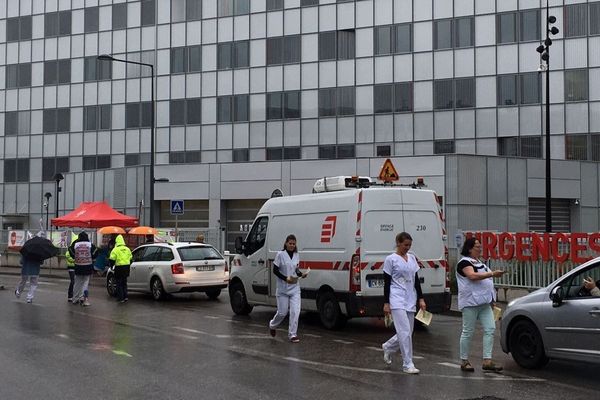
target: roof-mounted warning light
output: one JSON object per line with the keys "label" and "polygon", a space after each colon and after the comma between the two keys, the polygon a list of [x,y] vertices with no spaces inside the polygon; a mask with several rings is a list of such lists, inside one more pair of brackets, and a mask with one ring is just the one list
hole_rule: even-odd
{"label": "roof-mounted warning light", "polygon": [[420,188],[426,186],[425,183],[424,178],[422,177],[417,177],[417,179],[415,183],[414,181],[411,185],[412,188]]}

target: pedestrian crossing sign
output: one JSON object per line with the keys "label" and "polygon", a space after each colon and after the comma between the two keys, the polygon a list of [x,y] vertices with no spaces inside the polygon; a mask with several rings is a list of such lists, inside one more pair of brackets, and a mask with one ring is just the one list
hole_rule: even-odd
{"label": "pedestrian crossing sign", "polygon": [[387,183],[394,181],[398,181],[399,177],[397,172],[391,160],[388,157],[384,163],[381,169],[379,174],[378,179]]}
{"label": "pedestrian crossing sign", "polygon": [[184,213],[184,200],[171,200],[171,204],[170,211],[171,215],[183,215]]}

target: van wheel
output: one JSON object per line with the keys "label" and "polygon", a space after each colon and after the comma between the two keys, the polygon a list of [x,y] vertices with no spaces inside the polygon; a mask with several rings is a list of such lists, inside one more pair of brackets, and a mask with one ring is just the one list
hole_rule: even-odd
{"label": "van wheel", "polygon": [[210,300],[216,300],[219,296],[221,292],[221,289],[212,289],[205,292],[207,296],[208,296]]}
{"label": "van wheel", "polygon": [[527,320],[521,320],[511,329],[509,339],[510,351],[515,362],[523,368],[534,369],[542,367],[549,361],[545,354],[543,342],[540,333],[534,324]]}
{"label": "van wheel", "polygon": [[242,282],[236,282],[231,284],[229,288],[230,304],[233,311],[236,315],[248,315],[252,311],[253,307],[248,304],[246,294]]}
{"label": "van wheel", "polygon": [[318,299],[318,309],[321,322],[326,329],[334,330],[341,329],[345,324],[347,320],[346,316],[343,315],[341,311],[337,300],[332,292],[323,292]]}
{"label": "van wheel", "polygon": [[115,274],[108,274],[106,282],[106,286],[107,292],[110,297],[116,297],[116,279],[114,275]]}
{"label": "van wheel", "polygon": [[152,296],[156,301],[165,299],[166,298],[166,294],[163,285],[159,277],[154,277],[151,281],[151,290]]}

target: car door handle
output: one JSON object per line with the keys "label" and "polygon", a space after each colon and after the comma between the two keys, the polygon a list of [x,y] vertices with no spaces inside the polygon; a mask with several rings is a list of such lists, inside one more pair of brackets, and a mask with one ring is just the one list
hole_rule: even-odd
{"label": "car door handle", "polygon": [[261,259],[260,258],[257,262],[259,263],[257,264],[264,265],[265,261]]}
{"label": "car door handle", "polygon": [[593,309],[589,311],[589,313],[592,317],[596,317],[600,316],[600,309]]}

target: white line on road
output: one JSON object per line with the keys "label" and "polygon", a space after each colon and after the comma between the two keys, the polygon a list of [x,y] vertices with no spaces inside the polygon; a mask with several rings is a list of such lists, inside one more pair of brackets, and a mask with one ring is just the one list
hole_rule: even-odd
{"label": "white line on road", "polygon": [[447,362],[441,362],[436,364],[449,367],[459,369],[462,367],[458,364]]}
{"label": "white line on road", "polygon": [[205,315],[204,318],[211,319],[218,319],[221,317],[209,315]]}
{"label": "white line on road", "polygon": [[69,336],[65,334],[57,334],[56,336],[61,338],[64,339],[69,339]]}
{"label": "white line on road", "polygon": [[352,344],[355,342],[349,341],[338,339],[334,339],[333,342],[337,342],[338,343],[347,345]]}
{"label": "white line on road", "polygon": [[38,284],[41,285],[51,286],[55,286],[58,284],[51,282],[39,281]]}
{"label": "white line on road", "polygon": [[222,339],[267,339],[271,340],[272,338],[268,335],[237,335],[221,334],[218,334],[214,335],[210,335],[217,338]]}
{"label": "white line on road", "polygon": [[[372,350],[380,352],[383,352],[383,349],[381,347],[367,346],[366,349]],[[413,357],[414,359],[414,356]]]}
{"label": "white line on road", "polygon": [[195,333],[199,334],[210,335],[206,332],[197,330],[189,328],[181,327],[174,327],[174,329],[175,329],[191,333]]}
{"label": "white line on road", "polygon": [[304,333],[303,336],[316,338],[320,338],[322,337],[321,335],[306,333]]}

